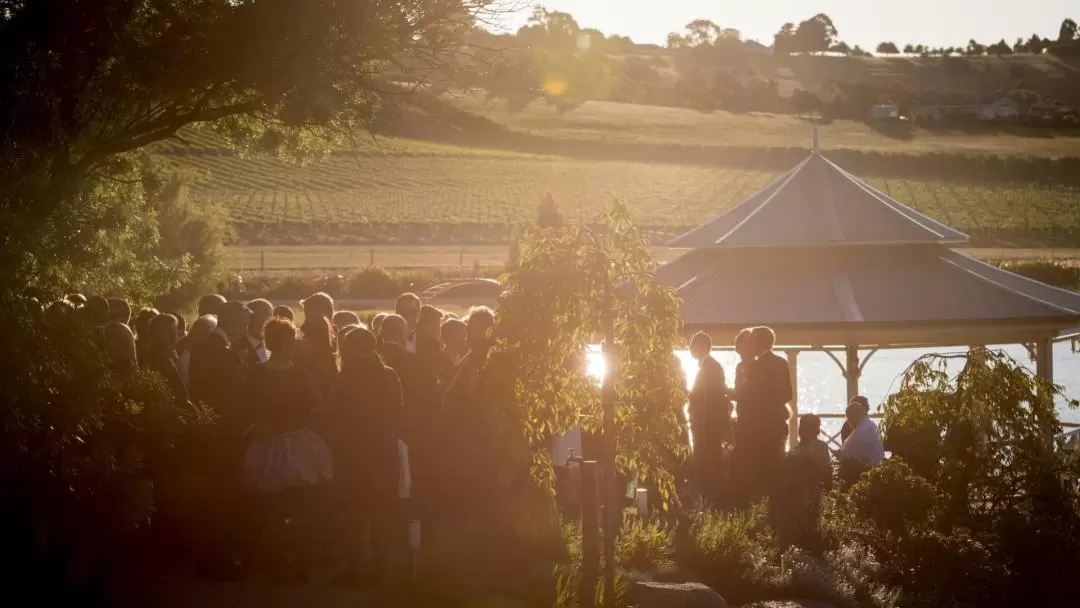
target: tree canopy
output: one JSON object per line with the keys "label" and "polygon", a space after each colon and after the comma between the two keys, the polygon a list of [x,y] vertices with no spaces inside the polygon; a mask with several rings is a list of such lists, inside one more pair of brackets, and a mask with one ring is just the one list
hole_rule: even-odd
{"label": "tree canopy", "polygon": [[117,228],[119,200],[139,193],[131,191],[145,165],[132,153],[154,142],[174,137],[187,125],[204,124],[222,133],[240,150],[265,152],[300,159],[326,154],[342,134],[367,123],[383,98],[395,91],[384,78],[388,71],[408,71],[420,80],[435,76],[435,68],[447,62],[460,37],[495,0],[407,0],[373,3],[362,0],[264,0],[258,1],[190,0],[74,0],[58,3],[0,0],[0,141],[0,172],[6,177],[0,185],[0,238],[8,253],[2,268],[5,279],[29,280],[55,261],[93,260],[103,232]]}
{"label": "tree canopy", "polygon": [[[883,54],[899,54],[900,51],[895,43],[891,42],[881,42],[876,48],[876,52]],[[914,52],[906,49],[912,49],[911,45],[907,45],[905,52]]]}

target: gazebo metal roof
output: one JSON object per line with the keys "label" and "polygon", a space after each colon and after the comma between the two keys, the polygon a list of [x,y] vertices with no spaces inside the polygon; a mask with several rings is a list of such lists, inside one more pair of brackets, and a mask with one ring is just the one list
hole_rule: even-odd
{"label": "gazebo metal roof", "polygon": [[967,244],[968,236],[908,207],[853,176],[820,154],[813,154],[804,161],[740,204],[674,240],[670,245],[677,247],[781,247],[835,245],[895,244]]}

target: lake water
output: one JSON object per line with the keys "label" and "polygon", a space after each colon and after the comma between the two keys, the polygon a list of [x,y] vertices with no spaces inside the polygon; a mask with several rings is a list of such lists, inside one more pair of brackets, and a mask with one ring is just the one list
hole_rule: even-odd
{"label": "lake water", "polygon": [[[798,359],[798,405],[800,413],[814,413],[843,414],[846,406],[846,383],[837,364],[824,352],[800,352]],[[894,349],[880,350],[871,357],[865,366],[860,381],[860,393],[868,397],[873,410],[877,410],[887,396],[899,388],[901,374],[910,364],[923,355],[933,353],[962,353],[967,349]],[[1068,341],[1054,345],[1054,382],[1064,387],[1065,397],[1080,398],[1080,353],[1073,353]],[[729,384],[733,383],[738,357],[733,351],[715,351],[713,355],[725,369]],[[1023,345],[1007,345],[989,348],[1003,351],[1033,371],[1035,366]],[[687,351],[678,351],[687,379],[691,385],[697,372],[697,365]],[[1058,409],[1062,422],[1080,423],[1080,411],[1068,408],[1064,399],[1059,399]],[[603,361],[597,352],[590,359],[589,372],[598,377],[602,376]],[[822,425],[828,432],[836,432],[842,423],[838,420],[825,420]],[[860,351],[860,360],[865,357],[868,351]]]}

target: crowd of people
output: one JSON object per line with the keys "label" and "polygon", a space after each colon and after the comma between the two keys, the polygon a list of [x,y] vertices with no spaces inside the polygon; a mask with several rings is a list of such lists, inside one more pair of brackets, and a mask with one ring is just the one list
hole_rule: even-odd
{"label": "crowd of people", "polygon": [[[244,554],[240,559],[261,570],[293,577],[292,564],[312,565],[332,547],[345,577],[382,579],[394,564],[407,562],[418,533],[429,536],[464,524],[479,511],[459,508],[461,495],[482,492],[473,473],[483,463],[465,462],[484,440],[471,424],[460,424],[475,396],[475,380],[489,349],[496,316],[489,308],[479,306],[462,319],[423,303],[414,293],[399,296],[393,313],[373,315],[366,325],[355,312],[336,309],[332,297],[319,292],[301,301],[303,324],[297,328],[293,309],[261,299],[241,302],[210,294],[199,301],[196,319],[188,326],[183,316],[146,308],[135,312],[126,300],[74,294],[47,308],[75,309],[95,331],[114,371],[124,373],[141,368],[161,373],[176,404],[203,403],[219,416],[213,443],[204,448],[205,470],[220,477],[220,488],[239,488],[244,497],[228,528],[229,545]],[[775,335],[771,328],[757,327],[740,331],[734,344],[739,360],[733,386],[728,384],[723,367],[711,356],[712,342],[706,333],[695,334],[688,345],[700,368],[689,396],[689,426],[693,442],[692,486],[705,502],[722,509],[746,507],[768,497],[774,504],[803,505],[794,512],[813,515],[823,493],[833,486],[834,455],[821,439],[821,418],[808,413],[798,420],[798,444],[786,453],[792,391],[787,361],[774,353]],[[837,458],[841,482],[849,483],[885,458],[882,444],[864,396],[850,402]]]}
{"label": "crowd of people", "polygon": [[426,304],[411,292],[398,297],[394,313],[376,315],[365,325],[354,311],[337,310],[331,296],[319,292],[301,301],[303,324],[297,328],[293,309],[261,299],[241,302],[210,294],[199,301],[196,319],[187,327],[183,316],[147,308],[134,312],[126,300],[72,294],[55,306],[78,312],[99,337],[110,366],[120,374],[146,368],[161,373],[176,404],[205,403],[218,417],[213,445],[202,446],[208,473],[220,476],[222,493],[238,487],[244,496],[227,529],[229,550],[258,571],[286,578],[305,575],[295,568],[310,568],[332,552],[344,578],[383,580],[394,567],[407,563],[418,532],[430,535],[451,510],[441,508],[448,488],[469,481],[454,478],[454,471],[469,471],[467,463],[453,462],[459,446],[471,443],[468,425],[445,425],[444,408],[466,407],[479,364],[485,358],[495,318],[492,309],[477,306],[462,319]]}
{"label": "crowd of people", "polygon": [[[734,385],[728,386],[723,367],[711,356],[712,340],[705,332],[694,335],[690,343],[690,353],[699,363],[699,370],[689,397],[689,421],[693,439],[694,471],[703,500],[719,508],[742,508],[768,497],[775,503],[786,504],[797,502],[808,506],[801,511],[813,513],[821,497],[834,483],[833,454],[821,437],[821,418],[813,414],[802,415],[798,421],[798,441],[790,452],[785,451],[791,413],[786,405],[793,399],[788,362],[774,353],[775,334],[768,326],[744,329],[736,336],[734,348],[739,358]],[[839,480],[848,485],[885,458],[884,449],[877,427],[869,416],[870,404],[866,397],[856,396],[847,406],[841,446],[835,453]]]}

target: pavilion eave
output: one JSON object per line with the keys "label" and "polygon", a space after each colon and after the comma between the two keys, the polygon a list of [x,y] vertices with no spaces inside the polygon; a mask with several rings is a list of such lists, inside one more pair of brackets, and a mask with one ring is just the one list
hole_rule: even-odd
{"label": "pavilion eave", "polygon": [[[836,349],[852,346],[869,349],[896,348],[944,348],[977,345],[1033,343],[1075,334],[1080,330],[1080,319],[1055,317],[1041,320],[1004,320],[952,323],[947,324],[938,322],[893,324],[849,323],[823,324],[769,324],[778,336],[777,350],[819,350]],[[686,324],[683,331],[689,335],[700,331],[709,334],[716,345],[731,345],[739,331],[745,328],[746,324],[712,324],[704,325]]]}

